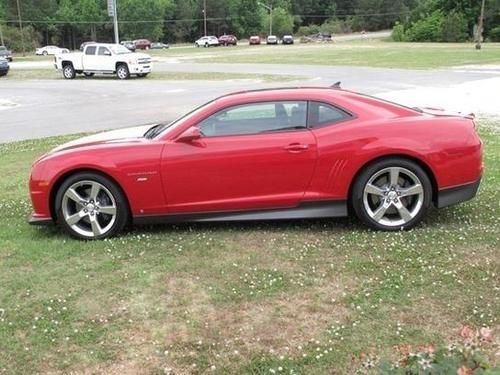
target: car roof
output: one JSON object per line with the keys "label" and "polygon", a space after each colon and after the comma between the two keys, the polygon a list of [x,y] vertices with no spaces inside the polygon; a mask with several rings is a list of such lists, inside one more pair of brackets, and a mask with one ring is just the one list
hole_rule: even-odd
{"label": "car roof", "polygon": [[315,101],[322,101],[336,105],[350,112],[367,114],[368,117],[385,117],[415,115],[419,113],[417,110],[381,99],[352,91],[342,89],[337,86],[335,87],[289,87],[265,89],[249,90],[232,93],[220,97],[214,100],[223,106],[230,105],[236,105],[246,103],[264,101],[310,100]]}

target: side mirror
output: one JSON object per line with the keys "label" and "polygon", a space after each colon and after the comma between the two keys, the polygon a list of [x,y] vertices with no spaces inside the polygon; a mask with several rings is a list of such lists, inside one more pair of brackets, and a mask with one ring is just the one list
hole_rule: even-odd
{"label": "side mirror", "polygon": [[201,138],[201,133],[199,128],[195,126],[194,126],[192,127],[191,127],[185,131],[178,137],[176,141],[181,142],[188,143]]}
{"label": "side mirror", "polygon": [[111,56],[112,55],[110,51],[104,51],[104,55],[107,56]]}

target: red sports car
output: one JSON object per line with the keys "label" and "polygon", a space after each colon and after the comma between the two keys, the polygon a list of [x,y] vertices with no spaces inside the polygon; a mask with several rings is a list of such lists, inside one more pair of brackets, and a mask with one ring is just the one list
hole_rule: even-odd
{"label": "red sports car", "polygon": [[476,132],[472,117],[432,110],[405,107],[336,87],[332,88],[293,88],[246,91],[220,97],[198,108],[172,123],[118,130],[85,137],[58,147],[40,158],[33,165],[30,182],[30,190],[34,211],[29,222],[36,224],[58,222],[70,235],[85,239],[100,239],[116,234],[128,223],[320,218],[345,216],[352,212],[371,227],[384,230],[408,229],[420,222],[431,204],[440,208],[470,199],[476,195],[482,173],[482,144]]}

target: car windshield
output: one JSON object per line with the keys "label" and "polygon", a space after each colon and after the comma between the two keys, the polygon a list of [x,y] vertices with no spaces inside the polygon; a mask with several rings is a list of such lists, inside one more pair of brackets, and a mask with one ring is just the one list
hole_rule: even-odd
{"label": "car windshield", "polygon": [[6,51],[7,50],[6,47],[2,46],[0,46],[0,51]]}
{"label": "car windshield", "polygon": [[212,100],[197,107],[193,110],[173,121],[174,122],[160,124],[152,127],[144,134],[144,137],[151,139],[156,137],[162,133],[167,129],[172,129],[179,124],[184,121],[194,116],[202,110],[209,104],[215,100]]}
{"label": "car windshield", "polygon": [[130,53],[130,50],[125,47],[121,45],[114,45],[109,47],[113,54],[118,55],[122,54],[126,54]]}

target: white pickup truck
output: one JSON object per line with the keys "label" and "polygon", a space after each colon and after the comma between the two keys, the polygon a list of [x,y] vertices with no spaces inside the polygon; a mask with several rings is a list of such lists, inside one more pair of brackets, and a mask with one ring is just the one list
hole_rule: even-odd
{"label": "white pickup truck", "polygon": [[136,53],[132,52],[122,45],[116,44],[93,43],[87,44],[82,52],[59,54],[54,57],[55,63],[55,68],[62,71],[64,78],[69,79],[75,78],[76,74],[83,74],[88,77],[92,76],[96,73],[109,74],[116,74],[119,79],[127,79],[132,75],[136,75],[139,77],[144,77],[152,71],[152,60],[150,56],[142,53]]}

